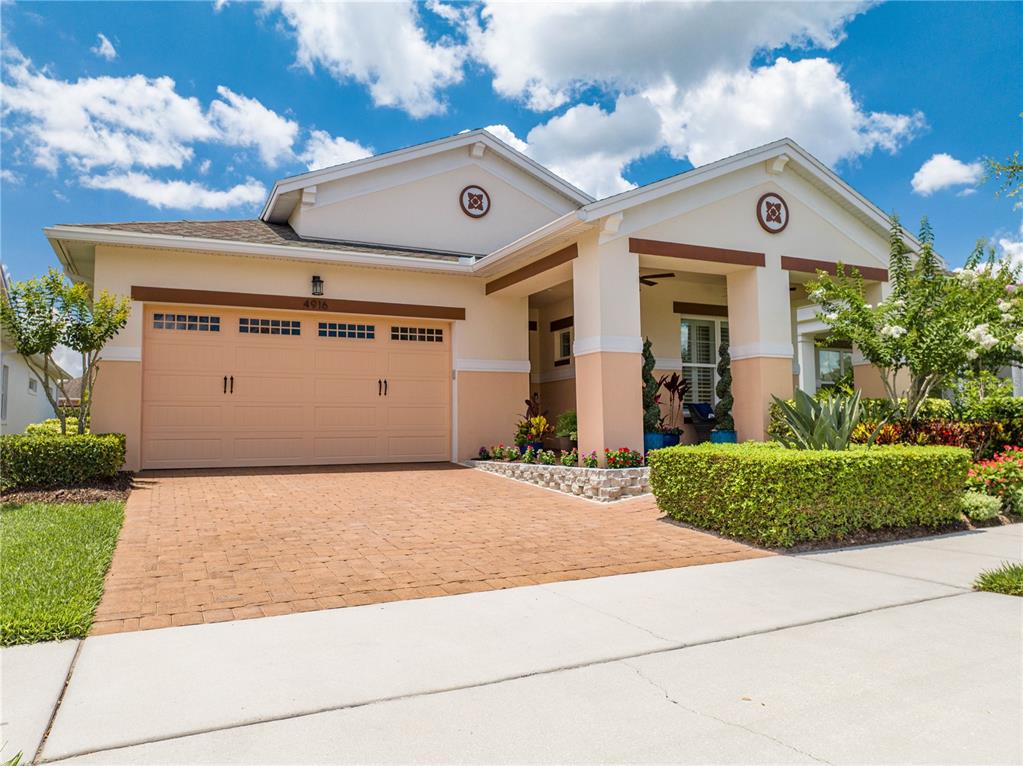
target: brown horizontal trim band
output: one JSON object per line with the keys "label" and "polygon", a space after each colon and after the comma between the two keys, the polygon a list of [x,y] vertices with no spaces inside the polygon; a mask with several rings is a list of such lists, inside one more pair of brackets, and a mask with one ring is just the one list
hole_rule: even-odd
{"label": "brown horizontal trim band", "polygon": [[[781,261],[781,269],[806,273],[816,273],[821,270],[834,276],[837,272],[838,262],[782,256]],[[857,270],[863,278],[878,281],[888,281],[888,270],[880,267],[868,267],[843,264],[847,275],[853,269]]]}
{"label": "brown horizontal trim band", "polygon": [[528,327],[529,331],[538,331],[538,322],[534,320],[529,320]]}
{"label": "brown horizontal trim band", "polygon": [[677,314],[702,315],[724,317],[728,317],[728,307],[725,305],[682,302],[675,301],[673,304],[673,312]]}
{"label": "brown horizontal trim band", "polygon": [[577,244],[573,244],[485,284],[485,294],[488,295],[542,273],[577,258],[578,254]]}
{"label": "brown horizontal trim band", "polygon": [[455,320],[465,320],[465,308],[455,307],[390,303],[328,298],[256,294],[140,286],[131,286],[131,296],[132,300],[152,302],[265,308],[300,311],[306,311]]}
{"label": "brown horizontal trim band", "polygon": [[551,332],[553,332],[569,328],[573,326],[574,320],[574,316],[568,316],[566,317],[552,321],[549,326]]}
{"label": "brown horizontal trim band", "polygon": [[765,254],[761,252],[756,252],[646,239],[636,238],[629,238],[629,248],[631,253],[663,256],[694,260],[750,266],[765,267]]}
{"label": "brown horizontal trim band", "polygon": [[553,363],[555,367],[565,366],[570,364],[570,359],[561,359],[557,360]]}

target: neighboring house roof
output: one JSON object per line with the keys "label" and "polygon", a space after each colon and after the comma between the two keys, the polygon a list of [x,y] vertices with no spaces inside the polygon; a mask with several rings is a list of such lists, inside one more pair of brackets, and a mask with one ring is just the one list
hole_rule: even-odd
{"label": "neighboring house roof", "polygon": [[[477,129],[420,145],[280,180],[275,184],[260,219],[229,221],[185,221],[60,225],[44,229],[58,257],[73,276],[88,279],[76,263],[77,257],[86,262],[91,254],[84,251],[99,243],[268,256],[288,256],[312,260],[388,266],[434,271],[491,274],[510,264],[551,250],[613,215],[758,163],[770,163],[775,172],[790,169],[886,239],[890,220],[885,212],[850,187],[839,176],[788,137],[601,200],[591,198],[486,131]],[[453,149],[481,143],[572,200],[578,208],[487,254],[457,253],[373,243],[301,238],[289,225],[266,220],[282,215],[281,210],[292,209],[306,187]],[[916,239],[907,233],[904,240],[913,251],[920,247]],[[291,203],[279,202],[287,194]]]}
{"label": "neighboring house roof", "polygon": [[59,399],[76,400],[81,398],[82,377],[78,377],[66,381],[63,386],[66,397],[62,393]]}
{"label": "neighboring house roof", "polygon": [[276,181],[260,216],[262,220],[280,222],[287,220],[298,201],[302,189],[405,162],[476,144],[480,144],[576,204],[581,205],[594,201],[592,197],[484,129],[475,129],[454,135],[326,168],[311,171]]}

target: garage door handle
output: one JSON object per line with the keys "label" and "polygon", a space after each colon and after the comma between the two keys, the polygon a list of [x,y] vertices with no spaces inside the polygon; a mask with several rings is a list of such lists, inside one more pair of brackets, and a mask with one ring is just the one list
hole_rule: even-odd
{"label": "garage door handle", "polygon": [[227,392],[228,380],[228,376],[224,375],[224,386],[223,393],[226,394]]}
{"label": "garage door handle", "polygon": [[234,394],[233,393],[233,376],[231,376],[230,379],[230,393]]}
{"label": "garage door handle", "polygon": [[382,380],[378,378],[378,396],[382,396]]}
{"label": "garage door handle", "polygon": [[385,378],[384,383],[384,396],[387,396],[388,384],[388,382]]}

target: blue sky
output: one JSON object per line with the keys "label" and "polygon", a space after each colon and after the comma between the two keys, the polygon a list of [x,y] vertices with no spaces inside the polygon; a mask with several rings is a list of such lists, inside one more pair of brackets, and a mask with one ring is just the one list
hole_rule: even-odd
{"label": "blue sky", "polygon": [[1020,212],[980,179],[980,157],[1004,157],[1023,145],[1023,3],[836,3],[677,5],[451,4],[435,0],[425,4],[287,5],[268,3],[2,3],[4,85],[0,239],[4,263],[17,280],[57,263],[41,231],[45,225],[104,221],[254,217],[274,178],[479,127],[493,126],[496,133],[595,196],[604,196],[788,135],[826,162],[864,195],[915,229],[921,215],[930,215],[939,249],[953,267],[963,260],[977,238],[987,238],[1023,260]]}

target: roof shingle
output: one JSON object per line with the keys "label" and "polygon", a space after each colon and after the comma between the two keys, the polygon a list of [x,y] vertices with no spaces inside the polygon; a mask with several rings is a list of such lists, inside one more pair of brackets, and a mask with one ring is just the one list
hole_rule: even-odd
{"label": "roof shingle", "polygon": [[146,222],[67,224],[67,226],[79,228],[104,229],[138,233],[209,239],[243,243],[303,247],[340,251],[457,261],[461,257],[472,257],[477,254],[441,251],[384,244],[305,238],[294,231],[290,225],[269,223],[258,219],[194,221],[189,220]]}

